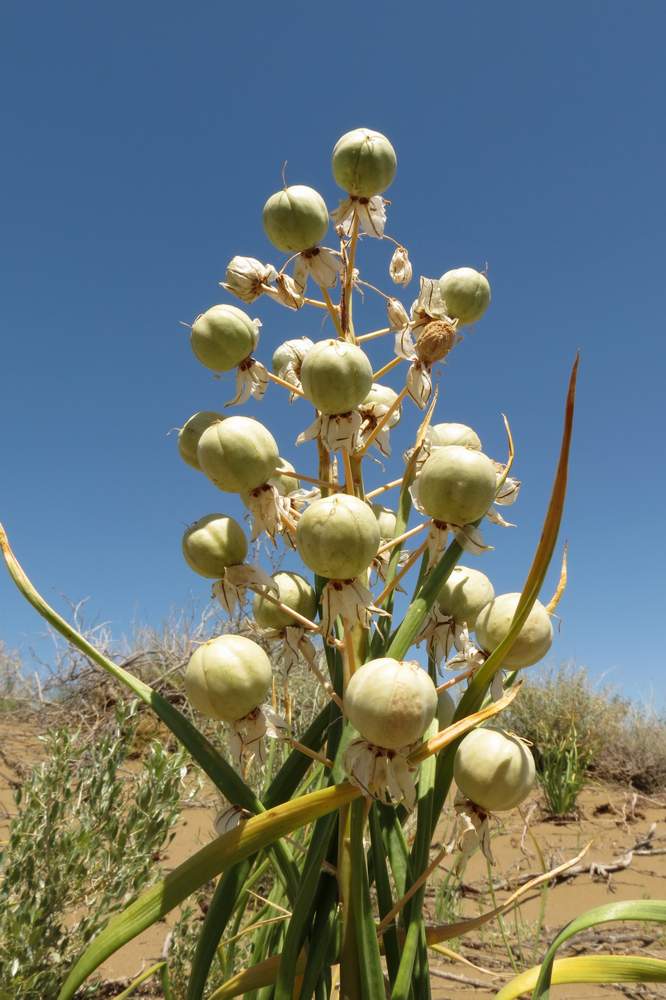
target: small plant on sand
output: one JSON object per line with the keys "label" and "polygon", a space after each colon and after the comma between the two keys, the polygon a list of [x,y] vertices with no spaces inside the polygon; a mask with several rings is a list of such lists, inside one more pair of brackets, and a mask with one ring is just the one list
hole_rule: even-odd
{"label": "small plant on sand", "polygon": [[578,796],[585,784],[586,772],[590,762],[589,757],[579,748],[575,726],[572,726],[568,733],[556,743],[543,747],[537,762],[537,776],[543,792],[548,813],[556,817],[570,816],[575,813]]}
{"label": "small plant on sand", "polygon": [[[0,997],[15,1000],[42,1000],[56,996],[73,962],[95,936],[110,913],[117,911],[140,889],[160,875],[155,863],[168,843],[180,810],[186,761],[185,752],[170,753],[154,742],[145,753],[141,772],[123,772],[134,745],[138,720],[134,708],[119,703],[111,730],[93,741],[61,728],[44,737],[45,762],[35,768],[16,793],[17,814],[10,827],[9,839],[0,857]],[[84,985],[78,996],[95,997],[100,982]]]}
{"label": "small plant on sand", "polygon": [[[178,445],[187,467],[210,482],[210,508],[197,511],[182,540],[184,558],[229,615],[252,592],[255,622],[247,636],[216,636],[195,651],[185,672],[185,690],[197,715],[227,730],[229,753],[222,756],[188,717],[86,643],[38,596],[2,538],[10,573],[29,601],[94,661],[150,705],[227,799],[214,840],[112,918],[70,968],[57,1000],[69,1000],[111,954],[211,881],[217,880],[191,961],[186,998],[277,1000],[342,997],[346,1000],[429,997],[428,949],[494,920],[553,873],[531,880],[506,902],[466,922],[429,924],[424,904],[428,878],[452,856],[489,850],[494,816],[517,807],[531,791],[535,768],[529,747],[515,736],[481,728],[520,696],[520,672],[545,656],[552,642],[551,610],[537,601],[555,546],[565,497],[577,364],[569,383],[561,450],[541,538],[521,593],[496,594],[487,575],[466,565],[477,556],[493,567],[485,526],[510,528],[502,513],[517,498],[520,484],[512,475],[514,450],[507,420],[508,457],[501,461],[485,454],[479,434],[440,409],[437,385],[453,352],[462,353],[467,330],[484,316],[492,298],[488,276],[477,269],[433,263],[442,277],[421,277],[407,305],[397,295],[412,281],[412,265],[404,243],[387,234],[389,202],[383,197],[396,172],[396,154],[387,137],[362,127],[344,134],[333,147],[332,171],[343,198],[330,215],[322,195],[308,185],[285,185],[264,202],[264,231],[282,258],[275,264],[239,254],[229,262],[222,287],[243,305],[216,304],[201,313],[190,326],[195,359],[215,374],[234,373],[231,407],[278,392],[304,416],[297,469],[283,459],[278,421],[203,411],[188,417]],[[299,731],[271,696],[276,687],[289,690],[289,674],[300,661],[320,682],[326,704],[308,727]],[[232,493],[247,507],[252,536],[285,546],[299,571],[274,574],[248,559],[246,531],[223,507]],[[291,339],[280,344],[254,315],[256,302],[288,309],[293,315]],[[455,774],[458,787],[452,840],[431,858],[431,843]],[[360,251],[387,249],[390,292],[367,280]],[[372,483],[391,456],[391,437],[399,423],[409,447],[390,479]],[[382,315],[380,328],[361,331],[359,311],[375,295]],[[270,782],[264,770],[276,743],[289,751]],[[393,602],[399,586],[412,591],[402,618]],[[463,684],[457,705],[439,696]],[[264,881],[254,895],[246,890],[259,871]],[[310,339],[322,319],[328,322],[321,341]],[[427,650],[427,668],[415,659],[419,643]],[[214,962],[216,980],[214,989],[206,984]],[[299,316],[311,316],[295,338]]]}

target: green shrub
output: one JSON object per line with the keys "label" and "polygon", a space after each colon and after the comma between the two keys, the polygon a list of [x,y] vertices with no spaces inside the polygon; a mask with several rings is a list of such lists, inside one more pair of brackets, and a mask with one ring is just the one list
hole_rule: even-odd
{"label": "green shrub", "polygon": [[537,774],[546,802],[549,813],[555,816],[566,816],[575,812],[577,798],[585,783],[586,769],[591,761],[579,747],[575,725],[572,724],[570,731],[559,743],[548,744],[543,742],[541,751],[536,757]]}
{"label": "green shrub", "polygon": [[[0,857],[0,999],[7,1000],[46,1000],[55,996],[73,962],[114,910],[121,908],[140,888],[160,875],[154,863],[170,840],[179,811],[186,756],[183,752],[170,753],[157,743],[150,744],[140,769],[125,773],[123,769],[134,743],[138,717],[135,704],[118,703],[110,731],[93,741],[61,728],[44,737],[46,757],[16,793],[17,813],[12,822],[6,849]],[[80,998],[97,996],[95,982],[80,991]]]}

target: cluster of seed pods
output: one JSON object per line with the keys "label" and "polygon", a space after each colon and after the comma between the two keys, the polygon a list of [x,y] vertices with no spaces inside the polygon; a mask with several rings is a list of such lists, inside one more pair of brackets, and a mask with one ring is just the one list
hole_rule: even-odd
{"label": "cluster of seed pods", "polygon": [[[262,324],[238,306],[222,303],[205,310],[191,325],[191,349],[199,362],[217,375],[235,371],[235,396],[226,406],[237,407],[251,397],[261,400],[269,384],[314,408],[313,419],[296,443],[316,442],[318,463],[306,476],[280,457],[278,442],[266,425],[246,416],[205,411],[192,415],[179,432],[180,456],[223,493],[236,493],[247,507],[252,539],[263,536],[298,553],[305,573],[282,571],[269,576],[260,566],[247,563],[248,537],[242,525],[224,513],[205,514],[188,528],[182,540],[183,556],[194,572],[213,581],[213,593],[229,613],[252,590],[254,628],[281,649],[274,664],[257,641],[228,633],[204,643],[192,656],[185,674],[186,693],[195,709],[230,726],[237,760],[262,759],[265,735],[292,739],[288,722],[277,717],[268,704],[275,671],[287,673],[301,657],[310,666],[356,732],[344,760],[349,775],[370,797],[413,805],[416,766],[410,762],[414,750],[435,724],[446,729],[455,711],[450,681],[437,686],[438,670],[459,668],[463,684],[506,636],[520,595],[498,594],[480,569],[458,564],[450,574],[416,641],[428,647],[430,672],[414,661],[381,657],[359,662],[353,634],[371,635],[386,612],[386,600],[419,555],[433,567],[451,535],[476,559],[488,550],[479,526],[483,518],[507,526],[496,507],[515,501],[520,484],[507,475],[509,468],[485,455],[477,432],[460,423],[423,421],[442,362],[462,338],[461,330],[481,319],[491,300],[487,275],[467,266],[446,271],[440,279],[420,278],[418,295],[409,310],[396,298],[364,282],[355,257],[361,236],[395,244],[388,272],[395,286],[407,286],[413,277],[407,249],[385,233],[388,203],[382,195],[394,179],[397,160],[387,137],[361,127],[344,135],[333,148],[332,172],[345,197],[331,214],[319,192],[302,184],[285,187],[267,199],[262,213],[269,242],[289,258],[280,267],[240,255],[230,260],[222,287],[247,306],[262,298],[294,311],[325,310],[332,325],[328,336],[315,343],[310,334],[274,345],[269,366],[256,358]],[[534,763],[526,745],[496,730],[478,729],[463,739],[456,756],[455,776],[460,795],[474,807],[476,820],[521,803],[534,781]],[[384,459],[390,455],[390,433],[409,408],[422,431],[405,460],[414,472],[410,500],[421,519],[418,526],[396,537],[396,512],[384,502],[387,492],[402,485],[402,477],[365,494],[360,468],[370,447]],[[514,671],[533,665],[547,653],[553,638],[549,611],[537,601],[504,664]],[[384,299],[388,326],[356,338],[351,321],[352,296],[368,289]],[[340,650],[345,662],[344,688],[335,693],[320,649],[326,643]],[[375,372],[364,342],[386,334],[394,347],[391,359]],[[403,372],[403,388],[393,389],[379,380],[388,371]],[[410,553],[404,543],[423,529],[425,541]],[[322,245],[333,221],[336,247]],[[342,291],[337,306],[330,296],[336,286]]]}

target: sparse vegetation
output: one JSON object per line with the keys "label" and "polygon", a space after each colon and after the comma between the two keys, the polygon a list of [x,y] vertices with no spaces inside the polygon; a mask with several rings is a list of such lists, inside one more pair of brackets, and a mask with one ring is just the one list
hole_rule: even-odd
{"label": "sparse vegetation", "polygon": [[595,683],[584,667],[563,666],[557,669],[528,676],[520,697],[513,702],[503,717],[502,724],[531,742],[539,775],[550,773],[548,780],[557,794],[567,774],[590,779],[625,784],[649,795],[666,787],[666,719],[647,707],[632,702],[609,686]]}
{"label": "sparse vegetation", "polygon": [[[172,754],[155,741],[144,752],[141,770],[128,770],[126,765],[132,750],[139,720],[134,705],[118,703],[108,733],[91,742],[70,729],[58,729],[44,737],[45,759],[16,790],[17,811],[4,852],[0,857],[0,999],[39,1000],[55,997],[71,964],[112,913],[120,909],[137,890],[157,878],[156,863],[170,839],[180,811],[187,756],[183,750]],[[98,985],[93,981],[79,992],[81,997],[96,997]]]}

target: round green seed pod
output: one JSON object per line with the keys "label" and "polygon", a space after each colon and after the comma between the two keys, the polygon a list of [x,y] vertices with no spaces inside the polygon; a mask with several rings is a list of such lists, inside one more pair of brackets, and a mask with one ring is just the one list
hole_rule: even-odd
{"label": "round green seed pod", "polygon": [[306,510],[298,522],[296,537],[296,546],[302,561],[318,575],[331,579],[343,580],[356,578],[366,570],[375,556],[380,542],[380,531],[378,522],[370,506],[358,498],[347,494],[338,493],[314,501]]}
{"label": "round green seed pod", "polygon": [[459,623],[465,622],[469,630],[473,630],[481,610],[493,600],[495,595],[493,585],[486,575],[478,570],[458,565],[452,571],[440,590],[438,597],[438,603],[441,610]]}
{"label": "round green seed pod", "polygon": [[452,422],[435,424],[430,427],[430,442],[432,447],[443,447],[453,445],[463,446],[476,451],[482,451],[481,440],[473,429],[463,424]]}
{"label": "round green seed pod", "polygon": [[[504,666],[515,669],[531,666],[543,658],[551,647],[553,636],[553,630],[551,620],[544,606],[537,600],[509,652],[504,659]],[[482,610],[477,617],[475,629],[478,643],[485,652],[491,653],[507,635],[520,598],[519,593],[509,593],[498,596]]]}
{"label": "round green seed pod", "polygon": [[329,215],[325,202],[319,193],[310,187],[302,185],[294,185],[277,192],[266,201],[263,211],[263,223],[266,234],[275,247],[284,252],[295,253],[309,249],[319,244],[326,234],[329,224]]}
{"label": "round green seed pod", "polygon": [[446,314],[459,320],[459,325],[474,323],[481,317],[486,310],[491,300],[491,292],[489,283],[485,275],[469,267],[464,267],[447,271],[439,280],[440,293],[445,305]]}
{"label": "round green seed pod", "polygon": [[396,515],[393,510],[380,504],[372,504],[372,509],[379,525],[381,542],[388,541],[394,538],[396,533]]}
{"label": "round green seed pod", "polygon": [[487,512],[496,495],[497,475],[492,461],[481,452],[456,445],[434,449],[423,466],[418,482],[419,497],[424,509],[428,515],[439,521],[461,526],[475,522]]}
{"label": "round green seed pod", "polygon": [[191,328],[191,346],[196,357],[206,367],[217,372],[229,371],[246,359],[254,350],[257,340],[257,329],[249,316],[243,311],[232,305],[221,304],[213,306],[196,319]]}
{"label": "round green seed pod", "polygon": [[247,540],[241,526],[231,517],[216,513],[208,515],[198,520],[187,529],[182,540],[183,555],[191,569],[205,577],[215,579],[221,578],[227,566],[242,564],[247,554],[248,546]]}
{"label": "round green seed pod", "polygon": [[195,651],[189,661],[184,678],[186,695],[193,707],[209,718],[229,722],[239,721],[263,703],[272,683],[272,672],[270,660],[262,648],[250,639],[237,635],[223,635],[204,643]]}
{"label": "round green seed pod", "polygon": [[180,455],[187,464],[200,471],[197,455],[198,443],[202,433],[212,424],[223,419],[223,415],[212,411],[200,411],[191,416],[179,431],[178,436],[178,446]]}
{"label": "round green seed pod", "polygon": [[271,433],[259,422],[251,418],[239,416],[232,416],[212,425],[201,435],[197,451],[197,456],[201,469],[211,481],[222,491],[240,493],[248,492],[269,480],[274,473],[279,461],[279,455],[277,445]]}
{"label": "round green seed pod", "polygon": [[306,354],[301,367],[301,381],[304,394],[321,413],[331,415],[346,413],[358,406],[367,396],[372,386],[372,366],[366,354],[357,346],[345,341],[330,339],[317,343]]}
{"label": "round green seed pod", "polygon": [[[278,598],[281,602],[308,619],[312,620],[317,610],[317,600],[315,591],[309,582],[301,575],[295,572],[279,572],[272,575],[278,589]],[[280,629],[290,626],[298,626],[298,622],[293,617],[259,594],[255,594],[253,601],[253,610],[255,621],[262,628],[269,629]]]}
{"label": "round green seed pod", "polygon": [[454,700],[447,689],[438,693],[437,718],[440,731],[447,728],[452,724],[456,709],[456,705]]}
{"label": "round green seed pod", "polygon": [[535,779],[535,764],[530,750],[522,741],[494,730],[477,728],[465,736],[459,746],[454,759],[454,778],[460,792],[467,798],[487,812],[500,812],[514,808],[524,801],[533,786]]}
{"label": "round green seed pod", "polygon": [[394,750],[410,745],[420,739],[434,718],[437,710],[437,693],[431,678],[416,662],[402,661],[390,658],[379,658],[368,662],[356,670],[349,682],[343,698],[344,712],[353,726],[369,743],[385,749]]}
{"label": "round green seed pod", "polygon": [[308,338],[304,337],[286,341],[277,347],[273,354],[271,364],[272,370],[275,374],[280,375],[289,363],[295,363],[296,373],[299,376],[301,363],[308,351],[314,346],[313,341]]}
{"label": "round green seed pod", "polygon": [[396,173],[397,161],[395,150],[389,140],[381,133],[365,128],[358,128],[344,134],[335,145],[332,156],[332,171],[337,184],[348,193],[355,196],[369,198],[381,193],[389,187]]}
{"label": "round green seed pod", "polygon": [[[397,397],[397,393],[389,387],[377,383],[373,383],[368,393],[360,405],[361,408],[377,405],[381,405],[389,407],[394,403]],[[399,422],[401,414],[399,405],[393,412],[388,422],[388,427],[392,428]]]}

